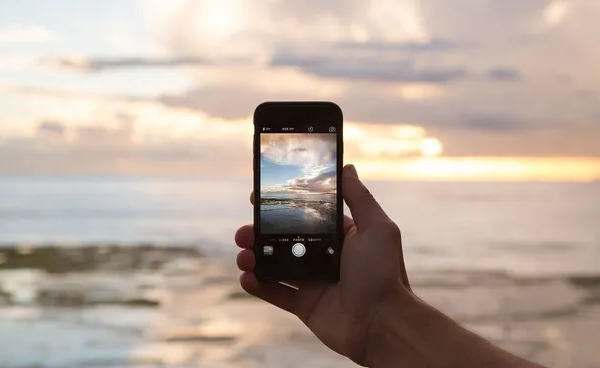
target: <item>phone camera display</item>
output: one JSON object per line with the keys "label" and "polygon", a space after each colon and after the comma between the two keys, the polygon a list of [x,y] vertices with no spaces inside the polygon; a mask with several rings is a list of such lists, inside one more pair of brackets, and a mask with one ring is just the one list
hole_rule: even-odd
{"label": "phone camera display", "polygon": [[262,234],[333,234],[336,230],[337,207],[336,140],[336,134],[322,133],[307,134],[301,133],[275,133],[260,135],[260,228]]}

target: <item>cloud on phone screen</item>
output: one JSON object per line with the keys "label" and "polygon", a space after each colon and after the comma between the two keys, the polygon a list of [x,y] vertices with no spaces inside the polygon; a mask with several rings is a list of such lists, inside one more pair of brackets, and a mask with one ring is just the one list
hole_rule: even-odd
{"label": "cloud on phone screen", "polygon": [[261,136],[261,164],[262,176],[267,179],[263,182],[262,190],[268,192],[311,193],[335,193],[336,185],[336,134],[267,134]]}

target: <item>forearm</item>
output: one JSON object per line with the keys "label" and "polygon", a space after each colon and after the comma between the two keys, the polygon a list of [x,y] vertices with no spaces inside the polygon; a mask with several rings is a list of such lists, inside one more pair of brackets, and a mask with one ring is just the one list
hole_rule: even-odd
{"label": "forearm", "polygon": [[526,368],[540,368],[540,366],[515,356],[495,346],[483,338],[462,327],[439,311],[415,297],[411,296],[399,298],[388,304],[380,313],[378,320],[369,335],[369,343],[367,349],[367,365],[372,368],[421,367],[478,367],[501,368],[505,367]]}

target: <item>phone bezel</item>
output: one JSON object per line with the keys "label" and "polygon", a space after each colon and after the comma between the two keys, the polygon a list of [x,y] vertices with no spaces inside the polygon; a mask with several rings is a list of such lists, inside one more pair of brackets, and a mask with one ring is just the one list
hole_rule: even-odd
{"label": "phone bezel", "polygon": [[260,251],[261,247],[255,244],[253,248],[256,260],[255,273],[257,278],[262,282],[295,281],[308,281],[335,282],[339,281],[342,248],[344,236],[344,205],[342,193],[343,145],[343,114],[341,108],[336,103],[325,101],[315,101],[297,102],[287,101],[277,102],[273,101],[261,103],[255,110],[254,115],[253,159],[254,215],[254,225],[255,239],[259,239],[260,230],[260,136],[263,126],[268,125],[272,126],[280,124],[297,124],[310,121],[310,124],[318,127],[334,125],[336,129],[336,140],[337,144],[336,155],[336,179],[337,185],[336,196],[337,232],[335,236],[336,248],[340,250],[335,254],[335,269],[316,272],[305,272],[302,277],[293,274],[279,275],[263,266],[263,255]]}

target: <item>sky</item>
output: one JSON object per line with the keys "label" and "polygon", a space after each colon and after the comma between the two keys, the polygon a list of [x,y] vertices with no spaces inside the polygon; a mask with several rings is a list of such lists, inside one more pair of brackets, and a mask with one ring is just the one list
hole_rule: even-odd
{"label": "sky", "polygon": [[156,176],[195,175],[222,178],[249,178],[252,174],[252,113],[255,106],[265,100],[329,100],[340,104],[345,116],[345,162],[355,163],[363,178],[389,180],[589,181],[600,178],[600,50],[596,45],[600,30],[600,0],[335,0],[327,1],[162,0],[52,1],[21,0],[0,2],[0,174],[152,175]]}
{"label": "sky", "polygon": [[272,134],[261,134],[260,163],[261,193],[309,194],[336,193],[336,149],[337,139],[336,134],[309,134],[299,133],[287,134],[276,133]]}

